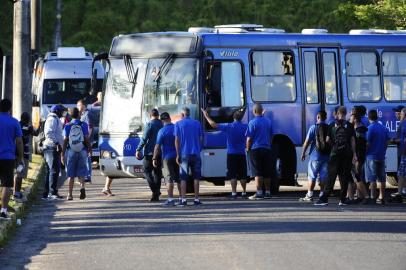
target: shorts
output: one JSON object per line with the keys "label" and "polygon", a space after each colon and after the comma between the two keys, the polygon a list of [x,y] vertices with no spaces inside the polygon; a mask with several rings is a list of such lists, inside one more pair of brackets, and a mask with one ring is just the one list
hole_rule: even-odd
{"label": "shorts", "polygon": [[373,182],[373,183],[377,181],[377,180],[382,183],[386,182],[385,163],[385,161],[371,160],[373,159],[367,159],[365,163],[365,173],[366,181],[370,183]]}
{"label": "shorts", "polygon": [[352,174],[352,178],[353,178],[351,182],[352,183],[354,182],[354,178],[356,182],[361,182],[365,180],[365,170],[364,168],[365,160],[358,159],[358,161],[354,166],[353,164],[351,172]]}
{"label": "shorts", "polygon": [[180,180],[179,175],[179,166],[176,161],[176,158],[169,158],[163,160],[163,170],[162,168],[164,179],[169,183],[175,183],[173,182],[179,183]]}
{"label": "shorts", "polygon": [[86,177],[88,173],[87,156],[88,156],[86,151],[82,150],[81,152],[76,152],[72,150],[68,149],[67,154],[66,160],[67,177],[73,177],[84,178]]}
{"label": "shorts", "polygon": [[180,173],[180,177],[181,181],[188,181],[189,179],[200,180],[201,178],[201,160],[200,156],[196,155],[189,155],[187,156],[182,156],[181,158]]}
{"label": "shorts", "polygon": [[274,171],[275,161],[273,158],[272,153],[270,149],[262,148],[256,148],[258,149],[254,149],[249,152],[250,162],[251,171],[253,175],[253,176],[266,177],[270,177],[274,175]]}
{"label": "shorts", "polygon": [[247,179],[247,169],[246,158],[245,154],[228,154],[227,157],[227,177],[230,179]]}
{"label": "shorts", "polygon": [[324,160],[309,160],[308,167],[308,180],[314,182],[318,179],[321,183],[325,183],[328,179],[328,159]]}
{"label": "shorts", "polygon": [[[22,172],[18,173],[16,173],[17,175],[17,177],[22,178],[27,178],[29,166],[29,161],[28,159],[24,159],[24,168]],[[18,165],[18,163],[16,163],[16,168]]]}
{"label": "shorts", "polygon": [[400,158],[400,161],[397,174],[398,174],[399,177],[406,177],[406,155],[402,155]]}
{"label": "shorts", "polygon": [[0,183],[1,187],[9,187],[7,188],[13,187],[14,183],[14,176],[15,160],[11,160],[3,159],[1,160],[0,161]]}

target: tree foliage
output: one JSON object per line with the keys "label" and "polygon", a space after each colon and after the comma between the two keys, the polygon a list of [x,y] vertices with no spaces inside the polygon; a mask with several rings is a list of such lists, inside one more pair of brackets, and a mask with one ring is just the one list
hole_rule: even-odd
{"label": "tree foliage", "polygon": [[[253,23],[262,24],[267,27],[284,29],[288,32],[299,32],[304,28],[326,28],[331,32],[347,32],[352,28],[406,29],[406,0],[311,0],[307,1],[299,0],[173,0],[70,0],[64,0],[62,16],[62,42],[64,46],[82,46],[91,51],[107,51],[114,36],[125,33],[156,31],[183,31],[192,26],[212,26],[220,24],[241,23]],[[55,25],[55,0],[42,0],[42,51],[53,50],[53,37]],[[12,28],[13,8],[9,1],[2,0],[2,7],[0,11],[0,45],[6,53],[11,53],[12,47]]]}

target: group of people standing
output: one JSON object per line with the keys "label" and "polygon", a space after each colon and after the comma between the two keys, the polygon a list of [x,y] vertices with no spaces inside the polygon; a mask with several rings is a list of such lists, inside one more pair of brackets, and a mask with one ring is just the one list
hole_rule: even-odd
{"label": "group of people standing", "polygon": [[326,123],[327,114],[324,110],[317,113],[317,124],[311,126],[308,132],[302,150],[301,159],[305,160],[307,150],[310,146],[308,169],[308,190],[306,196],[299,200],[312,203],[316,181],[319,181],[320,189],[319,197],[315,205],[327,205],[329,196],[333,190],[335,182],[338,175],[341,188],[339,206],[358,203],[367,204],[385,204],[385,187],[386,181],[385,162],[386,150],[389,143],[398,143],[399,162],[398,177],[398,192],[391,195],[390,202],[403,202],[402,193],[405,179],[406,169],[405,155],[406,122],[405,120],[406,108],[399,106],[394,109],[400,122],[397,139],[390,139],[388,131],[378,120],[378,110],[368,110],[368,119],[366,119],[366,108],[362,106],[355,106],[351,111],[350,120],[346,119],[347,111],[345,107],[340,106],[335,108],[333,115],[334,119],[331,123]]}

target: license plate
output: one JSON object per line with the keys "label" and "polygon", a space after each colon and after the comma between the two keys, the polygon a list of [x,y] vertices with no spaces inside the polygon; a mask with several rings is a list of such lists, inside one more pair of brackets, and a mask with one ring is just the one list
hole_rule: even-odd
{"label": "license plate", "polygon": [[143,173],[143,166],[141,165],[136,165],[132,168],[134,169],[134,173]]}

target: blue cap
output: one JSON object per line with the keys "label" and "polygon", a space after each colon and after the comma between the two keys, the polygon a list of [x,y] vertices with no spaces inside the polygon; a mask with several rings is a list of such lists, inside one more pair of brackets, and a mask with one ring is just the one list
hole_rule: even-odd
{"label": "blue cap", "polygon": [[395,107],[392,109],[394,112],[401,112],[404,107],[403,105],[399,105]]}
{"label": "blue cap", "polygon": [[65,109],[65,107],[61,105],[53,105],[50,110],[50,111],[54,113],[60,111],[64,111]]}

